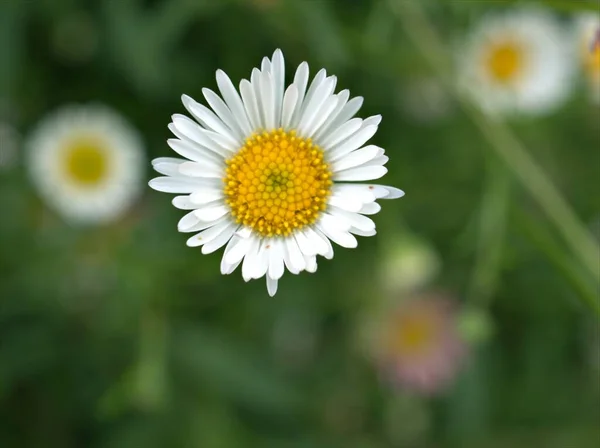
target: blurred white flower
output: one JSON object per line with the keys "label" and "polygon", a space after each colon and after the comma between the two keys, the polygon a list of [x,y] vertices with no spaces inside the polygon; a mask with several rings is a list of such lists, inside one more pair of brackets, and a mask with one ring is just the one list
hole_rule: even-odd
{"label": "blurred white flower", "polygon": [[7,122],[0,122],[0,171],[13,167],[16,163],[20,138],[16,129]]}
{"label": "blurred white flower", "polygon": [[493,114],[507,115],[513,113],[536,115],[547,113],[553,110],[565,101],[572,88],[575,65],[567,33],[550,13],[534,10],[522,10],[490,15],[483,18],[471,33],[460,51],[458,75],[460,85],[484,111]]}
{"label": "blurred white flower", "polygon": [[122,215],[141,192],[143,187],[142,179],[145,159],[142,143],[137,133],[122,116],[104,106],[98,105],[81,106],[74,105],[64,107],[45,118],[32,133],[26,144],[27,154],[27,166],[33,182],[49,206],[64,216],[67,220],[77,223],[101,223],[111,221]]}
{"label": "blurred white flower", "polygon": [[577,51],[581,59],[581,65],[589,87],[592,100],[595,104],[600,104],[600,14],[589,13],[580,16],[577,20]]}
{"label": "blurred white flower", "polygon": [[394,238],[385,245],[382,251],[379,271],[383,289],[392,293],[412,291],[424,286],[432,280],[439,271],[441,264],[441,260],[433,248],[424,240],[409,234],[404,234]]}
{"label": "blurred white flower", "polygon": [[249,80],[242,80],[238,90],[222,70],[217,70],[216,79],[222,98],[210,89],[202,89],[209,108],[184,95],[183,104],[196,121],[179,114],[173,115],[169,128],[177,138],[167,140],[172,149],[184,158],[159,158],[152,162],[155,170],[164,176],[150,180],[150,186],[158,191],[183,194],[173,200],[174,207],[190,211],[179,221],[179,231],[195,233],[186,243],[191,247],[202,247],[202,254],[209,254],[226,245],[220,268],[223,274],[231,274],[239,265],[246,281],[266,277],[268,293],[273,296],[286,269],[294,274],[317,271],[317,254],[329,259],[335,255],[331,241],[343,247],[356,248],[358,243],[355,235],[367,237],[376,235],[375,222],[367,216],[377,214],[381,208],[376,200],[401,198],[405,192],[393,187],[358,182],[375,180],[385,175],[388,158],[382,148],[365,144],[377,131],[382,116],[377,115],[362,119],[355,117],[363,102],[362,97],[351,98],[348,89],[335,94],[337,76],[327,76],[325,69],[318,71],[310,84],[308,63],[304,62],[297,69],[292,83],[285,88],[285,67],[283,53],[276,49],[271,59],[264,57],[260,69],[254,68]]}

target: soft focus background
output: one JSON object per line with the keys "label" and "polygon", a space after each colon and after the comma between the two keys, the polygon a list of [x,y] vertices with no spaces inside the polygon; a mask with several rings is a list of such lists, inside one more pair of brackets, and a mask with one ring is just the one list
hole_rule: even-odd
{"label": "soft focus background", "polygon": [[[444,83],[453,76],[429,64],[437,58],[428,32],[453,49],[483,13],[513,7],[515,2],[492,1],[262,0],[1,0],[0,11],[0,447],[99,447],[122,448],[183,447],[382,448],[386,447],[583,448],[600,446],[600,346],[598,324],[598,285],[560,226],[572,228],[530,194],[521,158],[507,165],[504,150],[514,142],[531,156],[573,209],[578,225],[598,238],[600,226],[600,108],[591,101],[583,79],[576,79],[571,97],[560,109],[541,118],[511,119],[507,124],[488,120],[462,105]],[[172,207],[169,196],[148,189],[127,214],[110,225],[77,227],[47,208],[29,181],[22,145],[38,120],[65,103],[103,102],[123,114],[142,134],[148,158],[174,155],[165,143],[171,114],[185,112],[179,98],[183,92],[201,101],[201,87],[216,89],[215,70],[222,67],[236,83],[278,47],[286,57],[288,81],[295,66],[306,59],[313,75],[321,66],[338,75],[338,86],[365,97],[361,117],[382,113],[383,121],[373,143],[385,148],[390,158],[385,182],[407,191],[404,199],[382,203],[376,238],[360,238],[358,250],[337,249],[334,261],[320,259],[317,274],[285,275],[274,299],[267,296],[264,280],[244,284],[239,271],[226,278],[219,273],[220,255],[206,256],[184,245],[188,235],[176,233],[176,224],[183,212]],[[375,311],[418,294],[432,292],[455,302],[459,310],[459,328],[471,352],[447,388],[428,395],[384,381],[364,339]],[[598,2],[563,1],[537,5],[551,10],[565,26],[583,9],[598,11]]]}

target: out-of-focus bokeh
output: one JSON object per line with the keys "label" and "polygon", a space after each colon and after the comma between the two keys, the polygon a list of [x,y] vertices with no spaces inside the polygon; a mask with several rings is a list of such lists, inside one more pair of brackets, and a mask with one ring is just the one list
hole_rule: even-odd
{"label": "out-of-focus bokeh", "polygon": [[[489,448],[593,448],[600,444],[600,331],[599,327],[600,147],[600,6],[597,1],[219,0],[1,0],[0,11],[0,448],[93,448],[224,447],[305,448],[466,447]],[[185,112],[180,99],[183,92],[201,102],[203,86],[216,90],[215,70],[224,69],[236,85],[278,47],[284,51],[289,83],[298,64],[308,61],[312,77],[321,67],[338,76],[338,87],[365,98],[360,117],[382,114],[383,121],[372,143],[384,148],[390,159],[384,183],[406,190],[406,197],[382,204],[375,238],[361,238],[355,251],[336,247],[334,260],[320,259],[316,274],[284,275],[275,298],[268,297],[263,280],[244,283],[238,270],[228,277],[219,274],[220,253],[206,256],[184,244],[189,236],[176,231],[183,212],[174,208],[166,195],[147,189],[151,158],[174,156],[166,142],[171,114]],[[87,183],[106,172],[130,184],[110,182],[95,197],[74,194],[55,167],[64,136],[92,122],[101,140],[78,142],[67,167]],[[99,164],[103,148],[119,151],[116,166]],[[113,118],[94,118],[98,106]],[[63,118],[76,105],[82,116]]]}

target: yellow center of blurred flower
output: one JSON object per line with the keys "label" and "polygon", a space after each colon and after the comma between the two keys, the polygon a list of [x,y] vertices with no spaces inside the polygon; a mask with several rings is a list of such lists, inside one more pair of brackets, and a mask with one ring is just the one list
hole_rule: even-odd
{"label": "yellow center of blurred flower", "polygon": [[96,185],[103,181],[107,174],[108,168],[108,159],[106,150],[100,143],[91,139],[79,139],[73,141],[66,146],[64,160],[64,170],[70,181],[82,187],[91,187]]}
{"label": "yellow center of blurred flower", "polygon": [[262,236],[285,236],[296,230],[314,223],[326,206],[326,200],[330,193],[332,173],[324,160],[323,151],[309,140],[296,136],[295,131],[287,132],[280,129],[249,137],[242,148],[231,158],[227,160],[226,174],[224,178],[226,201],[236,221],[249,227]]}
{"label": "yellow center of blurred flower", "polygon": [[417,314],[406,316],[401,319],[393,332],[391,339],[391,349],[396,353],[400,353],[404,355],[416,355],[426,353],[434,342],[437,335],[437,329],[435,319],[431,319],[428,315],[417,313]]}
{"label": "yellow center of blurred flower", "polygon": [[513,42],[505,42],[493,44],[488,51],[485,63],[488,73],[497,81],[503,83],[508,83],[513,82],[523,69],[523,52],[519,45]]}
{"label": "yellow center of blurred flower", "polygon": [[[589,45],[588,45],[584,54],[584,65],[590,76],[596,78],[600,77],[600,43],[596,43],[590,51]],[[595,80],[600,81],[600,78]]]}

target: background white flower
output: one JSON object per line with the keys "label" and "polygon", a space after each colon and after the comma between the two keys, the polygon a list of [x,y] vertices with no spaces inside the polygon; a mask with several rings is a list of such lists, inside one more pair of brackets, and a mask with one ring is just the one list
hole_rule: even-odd
{"label": "background white flower", "polygon": [[576,22],[577,29],[576,36],[576,52],[580,55],[581,65],[588,84],[591,98],[596,104],[600,104],[600,14],[589,13],[579,16]]}
{"label": "background white flower", "polygon": [[250,80],[241,80],[238,92],[224,71],[217,70],[216,80],[223,99],[209,89],[203,89],[204,97],[212,110],[183,95],[183,104],[197,122],[177,113],[168,128],[179,138],[167,141],[171,148],[186,159],[160,158],[153,161],[154,169],[166,176],[153,179],[149,185],[159,191],[185,194],[174,199],[173,204],[178,208],[191,211],[180,220],[178,228],[182,232],[199,232],[188,240],[188,246],[202,246],[202,254],[211,253],[226,245],[220,272],[230,274],[242,263],[242,275],[246,281],[266,276],[269,295],[274,295],[285,268],[295,274],[303,271],[316,272],[317,266],[316,255],[333,258],[331,241],[350,249],[357,246],[355,235],[370,236],[376,234],[374,221],[367,217],[381,210],[375,200],[399,198],[405,193],[393,187],[346,183],[378,179],[388,171],[384,166],[388,159],[383,149],[373,145],[363,146],[377,131],[382,116],[373,116],[366,119],[353,118],[364,101],[359,97],[351,99],[348,89],[334,95],[337,79],[321,69],[309,85],[309,65],[304,62],[298,67],[292,84],[285,89],[285,66],[282,52],[276,49],[272,59],[264,58],[260,68],[252,71]]}
{"label": "background white flower", "polygon": [[48,205],[69,221],[77,223],[100,223],[110,221],[122,214],[141,192],[144,161],[143,146],[137,133],[124,118],[105,106],[97,105],[71,105],[64,107],[45,118],[35,129],[27,142],[28,167],[33,182]]}
{"label": "background white flower", "polygon": [[485,112],[501,114],[519,113],[535,115],[550,112],[565,101],[572,87],[572,79],[574,71],[574,61],[568,36],[557,21],[550,13],[534,10],[517,10],[485,16],[474,28],[461,51],[458,70],[459,83]]}

